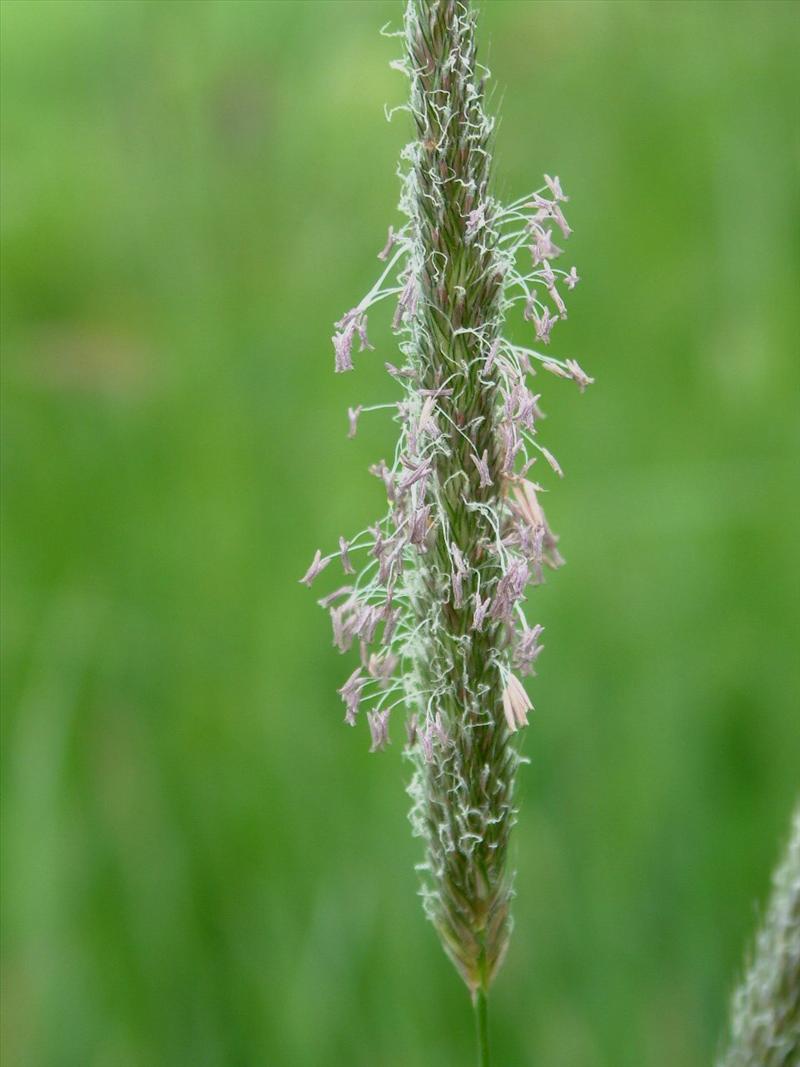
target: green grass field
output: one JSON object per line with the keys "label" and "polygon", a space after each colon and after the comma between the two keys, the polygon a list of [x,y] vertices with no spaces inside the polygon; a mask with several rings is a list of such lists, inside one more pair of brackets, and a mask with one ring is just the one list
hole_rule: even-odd
{"label": "green grass field", "polygon": [[[368,288],[397,199],[396,159],[410,132],[402,112],[386,124],[382,105],[402,103],[406,82],[387,67],[401,44],[377,31],[402,15],[400,2],[93,2],[2,2],[4,652],[3,656],[3,1067],[459,1067],[473,1063],[472,1021],[466,995],[420,912],[398,725],[390,753],[370,757],[366,729],[346,730],[336,689],[355,665],[332,649],[327,619],[298,580],[315,550],[364,525],[381,507],[381,487],[365,470],[391,448],[393,427],[376,415],[348,442],[346,405],[392,399],[390,311],[370,322],[377,353],[361,358],[357,373],[334,378],[330,324]],[[547,626],[521,793],[515,940],[490,1004],[497,1067],[708,1067],[723,1025],[727,999],[798,792],[798,282],[798,7],[784,2],[490,2],[479,25],[502,111],[496,154],[497,191],[514,198],[557,172],[571,197],[569,257],[583,278],[552,349],[578,359],[598,381],[583,397],[569,383],[540,379],[549,441],[568,475],[547,499],[569,565],[530,595],[531,618]]]}

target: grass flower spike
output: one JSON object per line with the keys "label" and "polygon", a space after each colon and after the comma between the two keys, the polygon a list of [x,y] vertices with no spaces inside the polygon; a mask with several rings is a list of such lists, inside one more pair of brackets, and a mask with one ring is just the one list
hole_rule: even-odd
{"label": "grass flower spike", "polygon": [[[333,341],[336,372],[352,370],[355,341],[368,350],[367,316],[371,306],[384,299],[395,301],[394,323],[401,359],[385,365],[399,396],[391,406],[400,431],[395,457],[370,468],[385,487],[389,511],[374,525],[341,544],[339,553],[315,557],[302,581],[310,583],[337,554],[344,573],[354,579],[319,602],[330,611],[335,646],[345,653],[356,644],[362,662],[339,690],[351,726],[364,708],[373,752],[391,743],[396,715],[405,717],[405,750],[413,765],[411,821],[426,850],[420,869],[425,909],[476,1004],[482,1062],[487,1064],[486,993],[506,954],[511,930],[508,840],[515,820],[514,783],[521,759],[516,741],[533,707],[519,676],[531,675],[541,650],[542,626],[529,624],[523,609],[527,590],[563,562],[540,500],[544,490],[530,470],[543,460],[544,478],[563,475],[557,459],[540,440],[540,395],[530,388],[537,366],[584,389],[592,381],[573,358],[563,361],[505,338],[504,323],[513,314],[530,323],[531,344],[549,345],[553,329],[569,314],[565,296],[579,281],[576,269],[558,270],[554,229],[565,239],[572,233],[563,210],[568,199],[558,177],[545,176],[541,187],[505,206],[493,198],[489,187],[493,122],[484,109],[485,69],[476,61],[475,12],[458,0],[408,0],[404,28],[405,56],[395,64],[409,77],[414,138],[401,152],[403,226],[392,228],[378,257],[384,266],[371,291],[337,323]],[[350,437],[371,408],[358,406],[348,411]]]}
{"label": "grass flower spike", "polygon": [[773,877],[773,891],[746,974],[732,1001],[730,1033],[726,1052],[718,1061],[718,1067],[792,1067],[800,1062],[800,805],[794,812],[790,837],[786,851]]}

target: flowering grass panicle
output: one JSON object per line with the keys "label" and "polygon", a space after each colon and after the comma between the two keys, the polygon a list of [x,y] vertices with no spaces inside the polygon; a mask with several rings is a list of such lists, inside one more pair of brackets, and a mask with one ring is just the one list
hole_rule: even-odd
{"label": "flowering grass panicle", "polygon": [[727,1051],[718,1062],[719,1067],[796,1067],[800,1062],[800,806],[795,810],[789,845],[773,879],[773,892],[763,924],[758,934],[749,968],[732,1001],[731,1030]]}
{"label": "flowering grass panicle", "polygon": [[[410,788],[413,828],[426,844],[421,870],[425,908],[475,1001],[485,1004],[485,994],[505,955],[510,933],[509,833],[515,820],[514,781],[521,759],[515,741],[533,706],[519,678],[532,673],[541,650],[542,625],[529,625],[523,610],[527,589],[563,563],[542,505],[543,486],[531,476],[534,465],[544,460],[545,477],[563,476],[558,460],[540,440],[540,395],[530,388],[537,366],[584,389],[592,380],[573,359],[563,361],[505,338],[502,325],[515,312],[530,324],[532,344],[548,345],[554,325],[568,316],[565,295],[580,281],[576,270],[553,266],[562,251],[555,243],[572,233],[563,210],[568,199],[558,177],[545,176],[541,187],[505,206],[493,198],[489,186],[493,122],[484,109],[485,70],[476,59],[474,11],[457,0],[408,0],[404,26],[405,56],[394,65],[408,76],[414,137],[401,153],[403,226],[391,229],[378,258],[385,265],[369,293],[337,323],[333,341],[336,372],[352,370],[354,349],[368,350],[367,319],[370,308],[384,298],[396,301],[393,322],[401,359],[384,365],[400,395],[390,406],[400,430],[395,456],[370,468],[386,489],[388,512],[325,558],[318,551],[303,581],[310,583],[335,557],[352,581],[319,601],[330,613],[335,645],[344,653],[356,644],[362,661],[340,690],[350,725],[366,710],[372,752],[389,745],[395,716],[405,710],[405,749],[415,768]],[[359,405],[348,412],[349,436],[356,434],[360,417],[376,409]]]}

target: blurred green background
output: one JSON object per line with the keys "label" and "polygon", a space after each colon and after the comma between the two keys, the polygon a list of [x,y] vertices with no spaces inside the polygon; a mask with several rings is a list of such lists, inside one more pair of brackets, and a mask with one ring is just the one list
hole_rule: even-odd
{"label": "blurred green background", "polygon": [[[5,1067],[450,1067],[473,1062],[468,1000],[418,906],[399,731],[388,755],[368,756],[366,730],[345,730],[335,689],[354,666],[331,648],[327,618],[298,580],[314,552],[379,513],[382,489],[365,468],[390,450],[393,428],[374,415],[354,442],[346,440],[346,405],[392,399],[390,310],[371,317],[378,353],[360,358],[357,374],[334,377],[330,324],[368,288],[397,199],[396,158],[410,131],[402,113],[386,124],[382,105],[402,103],[406,82],[387,67],[400,45],[377,30],[402,14],[400,2],[3,2],[2,11],[4,634],[3,688],[4,1058]],[[497,191],[514,198],[558,172],[571,198],[569,255],[583,277],[553,351],[576,357],[599,381],[585,396],[557,379],[542,381],[546,437],[568,474],[547,505],[570,565],[530,596],[531,617],[547,627],[521,794],[515,940],[490,1008],[498,1067],[699,1067],[710,1063],[728,998],[800,781],[797,642],[798,546],[798,8],[788,3],[489,3],[480,18],[481,47],[498,87]]]}

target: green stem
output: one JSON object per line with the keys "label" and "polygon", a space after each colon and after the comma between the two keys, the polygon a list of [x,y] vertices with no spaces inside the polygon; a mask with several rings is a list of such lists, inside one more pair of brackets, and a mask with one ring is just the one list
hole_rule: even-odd
{"label": "green stem", "polygon": [[483,987],[479,987],[473,997],[473,1004],[475,1012],[478,1049],[478,1067],[490,1067],[490,1060],[488,1030],[488,1015],[487,1010],[488,1002],[486,992]]}

